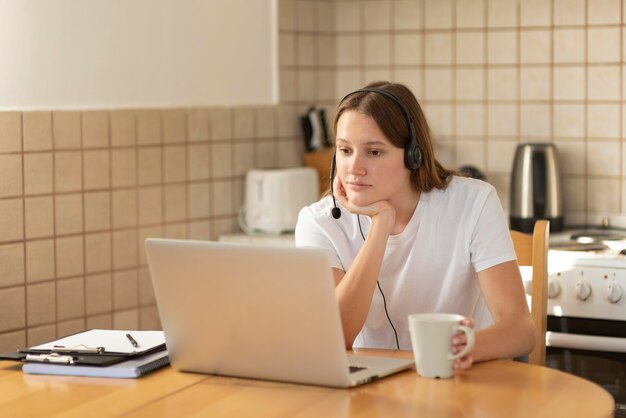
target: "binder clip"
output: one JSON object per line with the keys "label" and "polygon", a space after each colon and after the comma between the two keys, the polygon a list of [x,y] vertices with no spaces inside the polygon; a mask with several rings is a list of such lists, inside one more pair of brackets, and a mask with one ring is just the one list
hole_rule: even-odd
{"label": "binder clip", "polygon": [[74,364],[74,358],[71,356],[63,355],[56,353],[52,353],[48,354],[27,354],[25,358],[26,361],[31,361],[47,363],[64,364]]}

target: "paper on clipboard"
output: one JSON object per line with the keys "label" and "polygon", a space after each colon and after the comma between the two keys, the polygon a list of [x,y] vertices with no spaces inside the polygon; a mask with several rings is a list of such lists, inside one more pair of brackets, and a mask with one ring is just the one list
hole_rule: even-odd
{"label": "paper on clipboard", "polygon": [[[36,346],[30,347],[31,350],[53,350],[58,347],[73,348],[88,348],[104,347],[105,353],[133,354],[146,352],[166,343],[163,331],[112,330],[106,330],[94,329],[72,335]],[[129,333],[138,344],[135,348],[127,336]]]}

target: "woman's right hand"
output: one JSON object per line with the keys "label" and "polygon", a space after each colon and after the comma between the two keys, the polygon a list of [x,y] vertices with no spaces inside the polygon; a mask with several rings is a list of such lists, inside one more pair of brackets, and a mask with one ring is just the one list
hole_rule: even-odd
{"label": "woman's right hand", "polygon": [[391,229],[395,222],[395,209],[388,201],[384,200],[377,201],[365,206],[358,206],[350,202],[344,187],[339,177],[340,176],[335,176],[333,182],[333,191],[334,196],[341,205],[350,212],[354,214],[359,214],[367,216],[371,218],[373,222],[380,220]]}

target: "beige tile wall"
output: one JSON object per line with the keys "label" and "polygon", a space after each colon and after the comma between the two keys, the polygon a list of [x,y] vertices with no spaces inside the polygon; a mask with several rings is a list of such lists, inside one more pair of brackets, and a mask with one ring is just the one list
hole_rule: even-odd
{"label": "beige tile wall", "polygon": [[279,42],[279,86],[281,103],[292,103],[297,105],[299,113],[303,113],[309,106],[314,105],[332,109],[336,103],[336,51],[335,18],[337,5],[335,0],[279,0],[278,14]]}
{"label": "beige tile wall", "polygon": [[224,108],[9,112],[0,112],[0,351],[11,350],[88,328],[159,328],[159,322],[142,244],[148,236],[179,238],[216,239],[220,234],[237,231],[237,212],[242,202],[244,177],[247,170],[256,167],[285,167],[301,165],[301,142],[297,131],[295,106],[290,105]]}
{"label": "beige tile wall", "polygon": [[[281,99],[302,105],[317,101],[331,109],[343,95],[375,79],[386,79],[404,83],[411,87],[423,106],[436,139],[439,158],[448,166],[474,165],[483,170],[498,190],[504,207],[508,208],[510,174],[515,147],[522,142],[552,142],[559,148],[562,166],[567,224],[597,223],[607,214],[615,224],[626,228],[626,148],[623,144],[626,131],[624,97],[624,38],[625,6],[621,0],[280,0]],[[315,93],[306,88],[312,73],[314,79]]]}

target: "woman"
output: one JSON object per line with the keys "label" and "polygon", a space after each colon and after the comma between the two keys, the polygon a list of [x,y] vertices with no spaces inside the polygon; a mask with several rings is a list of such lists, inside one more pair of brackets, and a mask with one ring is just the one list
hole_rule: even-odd
{"label": "woman", "polygon": [[[474,362],[498,358],[511,358],[529,353],[534,346],[533,328],[514,251],[506,221],[494,188],[483,181],[455,176],[453,171],[443,168],[435,158],[429,128],[417,100],[405,86],[386,82],[375,82],[344,97],[337,108],[334,120],[336,152],[333,162],[338,172],[331,181],[331,195],[301,211],[296,228],[296,245],[324,249],[329,258],[335,281],[346,346],[411,349],[407,315],[421,312],[443,312],[464,314],[466,326],[476,326],[475,345],[471,353],[455,362],[456,369],[466,369]],[[465,336],[457,335],[452,338],[452,352],[459,352],[465,344]]]}

